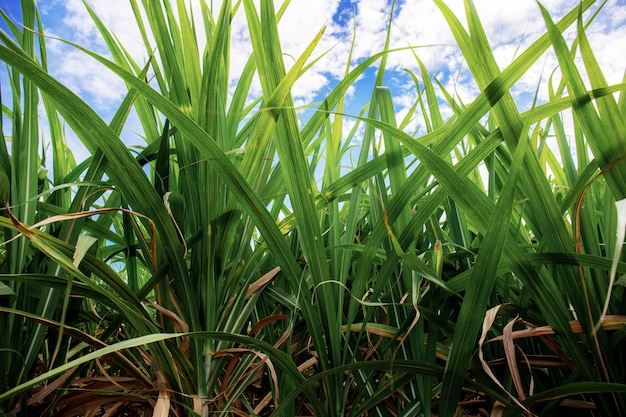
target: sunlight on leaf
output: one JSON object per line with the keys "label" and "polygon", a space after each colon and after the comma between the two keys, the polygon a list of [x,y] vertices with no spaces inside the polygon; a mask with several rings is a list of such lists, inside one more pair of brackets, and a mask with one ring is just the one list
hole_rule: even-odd
{"label": "sunlight on leaf", "polygon": [[98,239],[94,237],[86,235],[80,235],[77,242],[75,251],[73,257],[73,262],[74,266],[79,267],[80,263],[92,245],[96,243]]}
{"label": "sunlight on leaf", "polygon": [[[610,279],[605,302],[602,312],[601,318],[605,317],[608,310],[611,299],[612,290],[616,279],[617,266],[619,262],[626,232],[626,199],[621,199],[623,200],[616,201],[615,204],[617,211],[617,224],[615,232],[616,240],[610,274]],[[596,331],[601,326],[601,322],[596,323]]]}

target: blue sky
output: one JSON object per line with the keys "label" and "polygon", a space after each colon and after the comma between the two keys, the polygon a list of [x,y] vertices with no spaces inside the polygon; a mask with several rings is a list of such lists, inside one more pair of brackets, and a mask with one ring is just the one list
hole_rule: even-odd
{"label": "blue sky", "polygon": [[[298,82],[292,91],[297,106],[317,101],[342,78],[346,66],[353,28],[356,22],[356,40],[352,66],[382,49],[392,4],[386,0],[293,0],[280,26],[282,47],[286,55],[298,56],[322,26],[327,26],[325,33],[316,54],[328,51],[325,57]],[[441,80],[449,91],[453,91],[467,104],[479,93],[463,64],[463,59],[441,14],[432,0],[405,0],[396,2],[391,33],[391,47],[425,46],[415,50],[430,72]],[[474,0],[496,57],[502,69],[515,58],[517,51],[522,50],[544,32],[545,28],[536,0]],[[106,119],[111,117],[124,95],[125,88],[121,81],[81,53],[52,39],[48,44],[50,72],[86,100]],[[621,82],[626,66],[626,0],[610,0],[587,32],[610,83]],[[39,5],[47,34],[67,39],[105,54],[106,49],[89,17],[81,0],[39,0]],[[89,0],[96,11],[138,61],[143,62],[147,56],[136,29],[128,0]],[[414,102],[417,94],[414,85],[404,73],[405,68],[419,72],[417,63],[411,52],[400,52],[389,55],[386,83],[392,90],[399,121]],[[522,104],[557,66],[555,57],[548,54],[519,81],[512,92]],[[236,83],[237,76],[249,54],[250,49],[243,11],[241,7],[233,22],[232,84]],[[375,70],[371,69],[351,90],[347,109],[356,115],[369,98]],[[546,0],[542,2],[556,19],[578,4],[578,0]],[[19,20],[19,0],[0,0],[0,8],[11,16]],[[140,144],[142,140],[134,130],[132,121],[124,134],[126,142]],[[447,4],[460,17],[464,16],[462,0],[447,0]],[[85,156],[79,144],[74,143],[78,160]],[[419,115],[409,128],[416,129],[421,125]],[[218,12],[220,0],[207,0]],[[253,92],[261,92],[257,83]],[[3,96],[7,95],[9,89],[3,88]],[[285,58],[286,65],[290,66],[290,59]],[[199,0],[187,0],[193,4]]]}

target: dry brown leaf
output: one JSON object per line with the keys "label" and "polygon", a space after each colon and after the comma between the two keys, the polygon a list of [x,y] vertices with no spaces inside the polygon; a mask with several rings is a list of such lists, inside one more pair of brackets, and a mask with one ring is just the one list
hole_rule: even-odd
{"label": "dry brown leaf", "polygon": [[251,296],[276,277],[277,274],[281,271],[281,267],[275,267],[260,278],[251,284],[249,286],[248,290],[246,294],[246,299],[250,298]]}
{"label": "dry brown leaf", "polygon": [[529,410],[524,406],[521,403],[517,398],[507,391],[492,371],[484,358],[483,347],[487,334],[494,322],[498,312],[503,305],[499,305],[487,311],[483,323],[481,336],[479,340],[479,359],[484,370],[491,379],[520,407],[527,413],[531,414]]}
{"label": "dry brown leaf", "polygon": [[187,323],[176,314],[170,310],[167,309],[157,303],[152,302],[152,305],[158,312],[167,317],[171,319],[174,323],[175,328],[177,328],[180,333],[189,333],[189,327]]}
{"label": "dry brown leaf", "polygon": [[201,398],[197,395],[194,395],[193,398],[193,408],[195,413],[199,415],[201,415],[202,414],[203,402]]}
{"label": "dry brown leaf", "polygon": [[160,370],[156,372],[157,387],[159,391],[158,398],[155,406],[154,407],[152,417],[165,417],[169,416],[170,406],[170,395],[167,382],[163,374]]}
{"label": "dry brown leaf", "polygon": [[257,333],[268,325],[277,321],[285,320],[289,320],[289,317],[285,315],[280,314],[278,315],[274,315],[264,318],[260,320],[252,326],[251,330],[248,332],[248,336],[252,336]]}
{"label": "dry brown leaf", "polygon": [[[62,385],[64,384],[68,377],[72,375],[76,371],[77,367],[74,367],[62,374],[62,375],[46,385],[45,388],[39,391],[28,399],[27,402],[28,405],[32,405],[44,400],[45,398]],[[18,407],[21,405],[18,403]]]}
{"label": "dry brown leaf", "polygon": [[[512,333],[512,338],[516,339],[550,335],[554,335],[554,330],[549,326],[541,326],[528,329],[516,331]],[[626,326],[626,316],[616,315],[609,315],[601,318],[601,323],[604,330],[620,330]],[[570,320],[570,326],[573,332],[578,334],[583,332],[581,324],[578,320]],[[503,340],[503,336],[497,336],[497,337],[490,339],[489,342]]]}
{"label": "dry brown leaf", "polygon": [[505,411],[506,411],[506,406],[500,402],[496,401],[491,411],[490,416],[491,417],[501,417],[503,416]]}
{"label": "dry brown leaf", "polygon": [[596,403],[586,401],[570,399],[564,399],[560,404],[561,407],[566,407],[584,410],[596,410],[597,408],[598,407],[594,404]]}
{"label": "dry brown leaf", "polygon": [[266,354],[249,349],[245,348],[231,348],[227,349],[224,349],[214,353],[212,357],[220,357],[227,356],[233,354],[252,354],[256,356],[260,359],[259,363],[254,366],[257,370],[260,366],[265,365],[268,367],[269,374],[272,380],[276,394],[276,400],[278,400],[279,392],[277,374],[273,363]]}
{"label": "dry brown leaf", "polygon": [[299,365],[297,368],[299,372],[303,372],[307,369],[315,365],[319,362],[318,358],[315,356],[313,356],[306,361]]}
{"label": "dry brown leaf", "polygon": [[263,409],[271,402],[273,394],[270,392],[268,392],[255,408],[254,410],[254,414],[256,415],[260,415]]}
{"label": "dry brown leaf", "polygon": [[509,370],[520,401],[526,399],[526,394],[524,390],[517,365],[516,354],[516,349],[512,338],[513,326],[517,320],[517,316],[515,319],[509,321],[503,330],[503,342],[505,354]]}

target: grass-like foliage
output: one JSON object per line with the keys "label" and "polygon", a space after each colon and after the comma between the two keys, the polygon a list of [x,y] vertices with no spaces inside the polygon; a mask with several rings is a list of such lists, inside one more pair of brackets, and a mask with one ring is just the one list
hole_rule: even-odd
{"label": "grass-like foliage", "polygon": [[[289,92],[315,59],[321,32],[286,71],[277,25],[286,6],[276,11],[273,0],[224,2],[218,11],[203,3],[202,17],[192,15],[182,1],[130,0],[150,60],[137,63],[90,9],[113,59],[79,48],[119,76],[129,89],[110,124],[47,71],[46,40],[34,0],[22,0],[22,23],[7,21],[10,33],[0,32],[0,57],[11,81],[1,89],[13,98],[2,106],[3,134],[0,138],[0,416],[151,415],[409,416],[498,415],[623,415],[626,405],[626,304],[621,256],[624,222],[619,202],[626,197],[626,84],[608,85],[585,35],[583,13],[594,1],[583,1],[556,23],[542,8],[545,32],[504,69],[499,69],[472,1],[466,0],[465,24],[440,0],[435,1],[453,33],[481,94],[471,103],[462,103],[430,74],[414,52],[422,73],[413,75],[419,95],[412,111],[423,114],[427,134],[414,135],[404,132],[411,116],[397,121],[390,91],[383,85],[388,48],[353,68],[302,123]],[[522,113],[509,90],[548,49],[557,54],[561,77],[550,81],[549,101]],[[253,50],[234,87],[229,85],[231,22],[235,13],[245,13]],[[360,115],[344,115],[344,97],[359,77],[372,66],[378,71],[368,108]],[[132,154],[119,137],[133,108],[147,145]],[[75,161],[65,139],[70,128],[91,153],[85,161]],[[360,125],[364,127],[360,153],[348,174],[342,168]],[[440,97],[446,97],[455,115],[445,119]],[[561,33],[572,26],[578,34],[569,45]],[[357,126],[346,136],[346,118],[357,119]],[[257,75],[263,95],[250,96]],[[42,150],[44,137],[50,144],[51,161]],[[569,113],[574,119],[571,133],[563,121]],[[556,138],[557,147],[544,146],[547,137]]]}

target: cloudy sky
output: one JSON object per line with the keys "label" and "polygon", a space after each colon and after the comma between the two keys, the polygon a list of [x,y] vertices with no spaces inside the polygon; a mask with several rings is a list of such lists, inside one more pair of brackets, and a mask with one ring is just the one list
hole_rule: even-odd
{"label": "cloudy sky", "polygon": [[[326,25],[326,31],[315,55],[327,54],[297,84],[292,92],[297,105],[317,101],[339,81],[344,73],[356,23],[356,40],[351,66],[382,50],[391,9],[391,0],[293,0],[279,26],[286,66],[299,55],[322,27]],[[432,0],[396,0],[391,33],[391,47],[421,46],[415,51],[431,72],[468,104],[478,92],[464,66],[453,37],[441,13]],[[474,0],[496,57],[502,69],[546,30],[536,0]],[[93,105],[106,120],[112,115],[124,95],[124,86],[118,79],[81,53],[59,42],[50,41],[48,45],[50,58],[50,72]],[[621,82],[626,66],[626,0],[609,0],[587,32],[610,84]],[[67,39],[99,52],[106,53],[106,49],[81,0],[38,0],[47,34]],[[88,0],[98,14],[139,62],[145,61],[146,55],[128,0]],[[399,118],[414,101],[416,96],[415,86],[407,78],[403,70],[407,68],[419,73],[417,64],[411,52],[397,52],[389,56],[386,83],[392,90]],[[242,6],[233,20],[232,79],[233,85],[251,50]],[[515,87],[514,94],[521,99],[525,93],[534,92],[541,79],[545,79],[556,68],[556,59],[548,54]],[[349,101],[350,111],[357,113],[369,98],[374,72],[373,68],[355,85]],[[556,20],[578,4],[578,0],[543,0],[543,4]],[[0,0],[0,8],[19,21],[19,0]],[[446,0],[447,5],[460,17],[464,16],[462,0]],[[204,0],[218,12],[220,0]]]}

